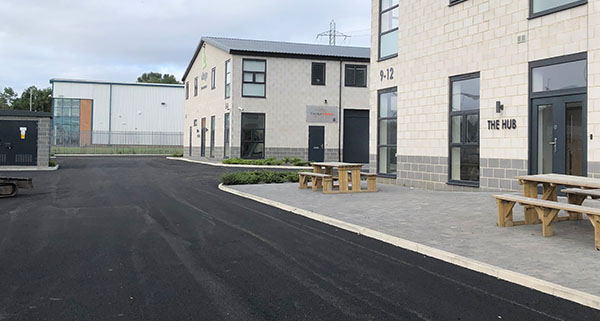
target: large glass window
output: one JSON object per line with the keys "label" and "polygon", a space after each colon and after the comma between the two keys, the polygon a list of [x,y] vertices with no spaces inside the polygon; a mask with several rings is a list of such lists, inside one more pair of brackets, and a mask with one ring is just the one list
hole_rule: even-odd
{"label": "large glass window", "polygon": [[367,87],[367,65],[345,65],[345,86],[350,87]]}
{"label": "large glass window", "polygon": [[259,97],[264,98],[266,95],[266,60],[259,60],[243,59],[243,74],[242,97]]}
{"label": "large glass window", "polygon": [[247,159],[260,159],[264,158],[265,146],[265,114],[261,113],[242,113],[241,149],[241,157]]}
{"label": "large glass window", "polygon": [[531,7],[530,11],[532,16],[537,16],[558,11],[569,8],[579,5],[587,3],[587,0],[529,0],[531,1],[530,5]]}
{"label": "large glass window", "polygon": [[56,98],[52,101],[54,105],[53,110],[53,130],[54,134],[53,139],[53,143],[56,145],[66,146],[71,145],[79,146],[80,134],[80,99],[72,99]]}
{"label": "large glass window", "polygon": [[479,74],[480,73],[451,77],[450,118],[449,161],[449,181],[470,184],[478,184],[479,180],[480,159],[479,152],[479,120],[480,98],[480,81]]}
{"label": "large glass window", "polygon": [[311,79],[311,84],[314,85],[324,85],[326,84],[325,80],[326,72],[326,64],[324,63],[319,63],[313,62],[312,65]]}
{"label": "large glass window", "polygon": [[398,44],[399,4],[399,0],[380,0],[380,24],[379,47],[379,59],[385,59],[397,55],[398,51]]}
{"label": "large glass window", "polygon": [[231,61],[229,60],[227,60],[225,64],[225,98],[229,98],[231,95]]}
{"label": "large glass window", "polygon": [[397,88],[381,90],[378,96],[378,173],[386,175],[396,175],[397,169],[397,162],[396,158],[397,146]]}
{"label": "large glass window", "polygon": [[587,87],[587,63],[585,59],[583,60],[575,61],[533,68],[531,72],[532,82],[532,92],[541,92],[571,89],[581,87]]}

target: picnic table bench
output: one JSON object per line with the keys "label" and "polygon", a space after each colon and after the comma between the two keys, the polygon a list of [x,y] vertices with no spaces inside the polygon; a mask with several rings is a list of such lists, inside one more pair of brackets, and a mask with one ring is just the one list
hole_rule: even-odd
{"label": "picnic table bench", "polygon": [[[537,175],[516,176],[523,188],[523,196],[510,194],[494,195],[498,204],[498,227],[505,227],[524,224],[542,224],[542,236],[553,236],[551,223],[569,220],[582,220],[582,214],[586,214],[594,228],[596,250],[600,250],[600,209],[584,206],[583,202],[587,197],[600,198],[600,180],[587,177],[582,177],[559,174],[541,174]],[[512,213],[514,206],[518,203],[524,207],[525,217],[524,221],[514,222]],[[558,201],[558,186],[564,186],[571,187],[561,190],[567,195],[568,203],[562,203]],[[539,184],[543,185],[542,198],[538,199],[538,188]],[[558,213],[562,210],[568,213],[568,217],[559,217]]]}
{"label": "picnic table bench", "polygon": [[[515,204],[518,203],[523,206],[531,206],[536,212],[539,218],[542,222],[542,235],[546,237],[553,235],[552,225],[560,210],[564,210],[568,212],[583,213],[587,215],[594,228],[595,246],[596,250],[600,250],[600,209],[578,205],[546,200],[531,198],[519,195],[507,194],[502,195],[494,195],[498,203],[498,226],[501,227],[513,226],[512,215],[512,211]],[[561,220],[569,220],[566,217]]]}
{"label": "picnic table bench", "polygon": [[[313,162],[311,164],[314,173],[329,175],[332,177],[324,177],[323,180],[324,187],[323,192],[328,194],[339,193],[349,193],[372,192],[376,192],[376,174],[362,173],[361,171],[363,164],[338,162]],[[334,190],[333,180],[337,178],[333,176],[335,168],[337,168],[338,172],[339,190]],[[361,189],[361,176],[367,178],[367,189],[365,190]]]}
{"label": "picnic table bench", "polygon": [[328,178],[331,179],[333,175],[319,173],[309,172],[299,172],[299,189],[308,189],[308,179],[310,176],[311,182],[311,187],[313,191],[317,191],[320,188],[324,188],[324,193],[327,188],[323,184],[323,180]]}

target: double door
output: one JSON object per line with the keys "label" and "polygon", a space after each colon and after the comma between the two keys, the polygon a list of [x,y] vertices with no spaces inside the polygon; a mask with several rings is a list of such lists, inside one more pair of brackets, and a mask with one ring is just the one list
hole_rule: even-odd
{"label": "double door", "polygon": [[587,175],[586,162],[586,124],[585,120],[586,102],[586,95],[571,95],[555,97],[534,99],[532,103],[532,117],[533,121],[532,144],[533,160],[532,164],[533,173],[543,174],[548,173],[553,173],[582,176]]}

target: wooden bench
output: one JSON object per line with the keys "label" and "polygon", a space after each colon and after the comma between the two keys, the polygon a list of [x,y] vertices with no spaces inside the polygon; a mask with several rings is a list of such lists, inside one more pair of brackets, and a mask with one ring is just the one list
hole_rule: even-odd
{"label": "wooden bench", "polygon": [[[568,204],[582,205],[584,200],[588,197],[593,198],[591,199],[596,199],[600,198],[600,189],[591,189],[571,188],[567,188],[560,191],[567,194]],[[574,212],[567,212],[572,220],[582,220],[582,214]]]}
{"label": "wooden bench", "polygon": [[376,184],[376,182],[377,174],[373,173],[364,173],[362,171],[360,175],[367,178],[367,191],[369,191],[373,192],[377,191]]}
{"label": "wooden bench", "polygon": [[518,195],[504,194],[502,195],[494,195],[498,204],[498,227],[504,227],[513,226],[512,213],[515,204],[518,203],[523,206],[528,206],[535,209],[542,224],[542,234],[546,237],[553,235],[552,227],[551,225],[560,210],[564,210],[570,212],[582,213],[586,214],[594,227],[595,245],[596,250],[600,250],[600,209],[571,204],[562,203],[554,201],[542,200]]}
{"label": "wooden bench", "polygon": [[299,189],[308,189],[308,178],[311,177],[311,186],[313,191],[317,191],[318,189],[323,187],[325,193],[326,186],[325,188],[322,181],[325,179],[332,179],[332,175],[318,173],[308,172],[299,172]]}

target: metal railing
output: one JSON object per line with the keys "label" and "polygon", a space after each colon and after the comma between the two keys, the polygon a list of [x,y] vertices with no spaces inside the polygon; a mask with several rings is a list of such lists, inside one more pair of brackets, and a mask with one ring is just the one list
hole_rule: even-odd
{"label": "metal railing", "polygon": [[179,154],[183,153],[183,132],[119,132],[97,131],[68,131],[54,130],[52,137],[52,153],[55,154]]}

